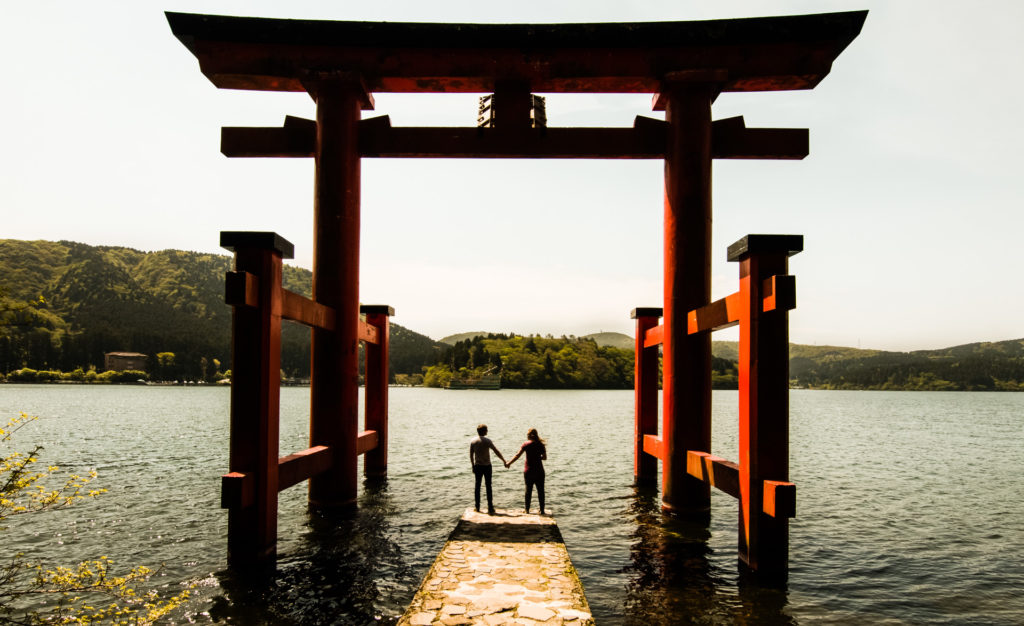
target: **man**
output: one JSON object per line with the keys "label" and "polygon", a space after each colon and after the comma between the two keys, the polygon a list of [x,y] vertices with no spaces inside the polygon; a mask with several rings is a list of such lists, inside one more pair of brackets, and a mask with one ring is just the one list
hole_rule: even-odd
{"label": "man", "polygon": [[481,479],[485,479],[489,515],[495,515],[492,494],[492,467],[490,457],[491,448],[504,464],[505,459],[490,439],[486,436],[488,429],[484,423],[477,426],[478,436],[472,439],[470,445],[470,458],[475,478],[475,510],[480,513],[480,491]]}

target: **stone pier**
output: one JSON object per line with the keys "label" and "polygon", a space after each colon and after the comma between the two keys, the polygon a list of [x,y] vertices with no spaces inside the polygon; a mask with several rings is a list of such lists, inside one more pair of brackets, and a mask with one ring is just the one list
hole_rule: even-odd
{"label": "stone pier", "polygon": [[581,626],[594,624],[581,583],[571,562],[555,520],[551,517],[498,510],[497,515],[486,515],[467,509],[425,578],[408,609],[399,622],[399,626],[468,625],[478,626],[521,625]]}

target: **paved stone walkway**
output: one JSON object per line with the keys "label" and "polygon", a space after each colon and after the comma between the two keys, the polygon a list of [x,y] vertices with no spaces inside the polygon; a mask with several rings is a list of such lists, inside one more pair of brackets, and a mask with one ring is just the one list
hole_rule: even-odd
{"label": "paved stone walkway", "polygon": [[478,626],[520,625],[583,626],[594,623],[580,582],[554,519],[550,517],[499,510],[494,517],[467,509],[427,575],[407,611],[398,622],[399,626],[469,625]]}

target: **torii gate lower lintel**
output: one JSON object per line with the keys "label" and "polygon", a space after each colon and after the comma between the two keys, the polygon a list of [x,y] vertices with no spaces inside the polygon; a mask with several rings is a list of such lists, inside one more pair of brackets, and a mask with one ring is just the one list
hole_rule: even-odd
{"label": "torii gate lower lintel", "polygon": [[[360,162],[362,158],[590,158],[663,159],[665,167],[664,293],[663,324],[648,315],[637,315],[637,478],[650,478],[654,460],[643,453],[648,442],[664,463],[663,506],[669,511],[706,510],[710,501],[709,482],[695,469],[726,467],[695,455],[710,451],[710,335],[688,332],[689,317],[716,305],[710,302],[711,238],[711,162],[713,158],[801,159],[809,153],[807,129],[748,129],[742,117],[712,121],[711,104],[723,91],[763,91],[814,88],[829,72],[835,59],[860,32],[867,11],[730,20],[617,24],[424,24],[284,20],[166,13],[173,32],[199,60],[202,72],[219,88],[308,92],[316,102],[316,121],[287,117],[282,128],[222,128],[221,151],[230,157],[312,157],[315,161],[313,300],[309,306],[330,309],[337,318],[331,327],[312,325],[311,442],[330,441],[330,459],[310,474],[310,503],[323,508],[345,505],[356,497],[356,456],[373,447],[356,436],[358,344],[367,323],[359,319]],[[493,92],[487,128],[395,128],[387,116],[361,119],[377,92]],[[533,93],[650,93],[655,110],[665,110],[665,121],[638,116],[632,128],[548,128],[537,115]],[[785,559],[762,559],[751,541],[762,521],[743,513],[776,495],[779,513],[785,513],[787,486],[757,495],[751,478],[741,493],[741,554],[750,567],[773,569]],[[651,382],[658,361],[640,343],[656,340],[663,348],[665,425],[660,436],[649,442]],[[741,265],[741,285],[767,263],[784,294],[784,271],[753,253]],[[756,360],[741,364],[741,378],[760,391],[766,379],[783,386]],[[740,458],[740,472],[756,468],[757,429],[746,433],[756,460]],[[739,293],[756,300],[762,288],[757,280]],[[260,560],[260,554],[237,555],[237,562]],[[225,494],[243,480],[225,481]],[[748,330],[765,321],[753,314]],[[386,423],[386,386],[381,405]]]}

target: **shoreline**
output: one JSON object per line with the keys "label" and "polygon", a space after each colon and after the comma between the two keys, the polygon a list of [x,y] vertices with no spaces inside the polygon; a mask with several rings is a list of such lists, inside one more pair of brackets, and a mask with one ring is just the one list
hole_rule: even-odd
{"label": "shoreline", "polygon": [[[101,386],[118,385],[122,386],[181,387],[222,387],[230,390],[231,385],[227,383],[188,382],[155,382],[151,381],[135,382],[57,380],[35,381],[11,381],[0,378],[0,385],[56,385]],[[1015,393],[1024,391],[1024,389],[953,389],[945,388],[927,389],[871,388],[846,387],[842,388],[825,387],[791,386],[789,391],[815,391],[916,392],[967,393]],[[633,391],[629,388],[586,388],[534,387],[506,388],[498,390],[485,390],[490,392],[503,390],[522,391]],[[449,389],[419,385],[388,384],[388,388],[408,388],[437,389],[443,391],[480,391],[472,389]],[[309,384],[293,383],[282,383],[280,387],[309,387]],[[739,388],[715,388],[714,391],[737,391]],[[358,387],[365,387],[361,383]]]}

